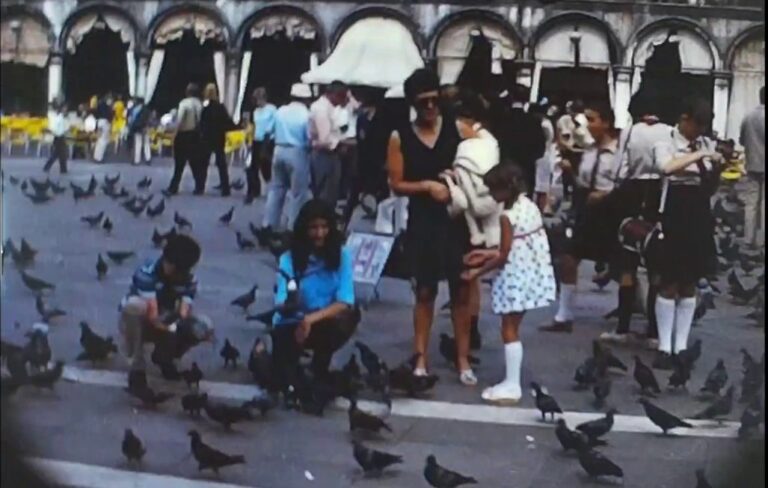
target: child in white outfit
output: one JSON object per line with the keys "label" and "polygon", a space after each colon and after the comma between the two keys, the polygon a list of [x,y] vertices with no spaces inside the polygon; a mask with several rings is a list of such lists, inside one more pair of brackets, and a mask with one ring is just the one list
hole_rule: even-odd
{"label": "child in white outfit", "polygon": [[492,295],[492,311],[502,317],[502,338],[505,345],[506,377],[502,382],[483,391],[482,398],[488,402],[516,404],[522,396],[520,382],[523,348],[519,338],[519,327],[526,311],[547,306],[556,299],[556,286],[548,241],[539,209],[524,193],[522,172],[512,164],[498,165],[485,175],[484,181],[496,201],[504,203],[505,209],[500,218],[501,232],[501,243],[499,249],[474,251],[465,257],[465,264],[475,267],[464,272],[464,279],[475,279],[493,270],[501,269],[493,282]]}

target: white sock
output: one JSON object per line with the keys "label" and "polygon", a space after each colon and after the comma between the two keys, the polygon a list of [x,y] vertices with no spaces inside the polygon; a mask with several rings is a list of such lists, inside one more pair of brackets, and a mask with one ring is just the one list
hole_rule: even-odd
{"label": "white sock", "polygon": [[555,322],[567,322],[573,320],[573,306],[575,298],[576,286],[575,284],[567,284],[561,283],[560,295],[558,303],[558,311],[555,317]]}
{"label": "white sock", "polygon": [[505,352],[506,368],[506,377],[505,382],[521,395],[522,392],[520,384],[521,380],[521,366],[523,358],[523,347],[521,341],[505,344],[504,348]]}
{"label": "white sock", "polygon": [[696,306],[696,301],[695,297],[689,297],[680,299],[675,310],[675,334],[674,351],[676,355],[687,348],[688,339],[691,329]]}
{"label": "white sock", "polygon": [[672,350],[672,335],[674,326],[676,306],[675,301],[658,296],[656,300],[655,310],[659,335],[659,351],[671,354]]}

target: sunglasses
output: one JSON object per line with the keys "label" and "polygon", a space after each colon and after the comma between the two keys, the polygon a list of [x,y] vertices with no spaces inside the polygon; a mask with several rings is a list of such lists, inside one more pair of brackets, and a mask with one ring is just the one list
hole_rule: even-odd
{"label": "sunglasses", "polygon": [[425,109],[438,106],[439,98],[436,96],[430,96],[432,97],[417,98],[413,104],[418,108]]}

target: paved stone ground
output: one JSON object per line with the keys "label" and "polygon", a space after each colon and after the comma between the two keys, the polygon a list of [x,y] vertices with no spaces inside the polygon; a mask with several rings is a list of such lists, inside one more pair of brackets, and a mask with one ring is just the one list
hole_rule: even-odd
{"label": "paved stone ground", "polygon": [[[29,454],[41,457],[123,468],[118,444],[125,426],[133,426],[150,449],[143,470],[189,478],[199,477],[188,454],[187,430],[195,425],[207,441],[226,450],[245,453],[249,464],[223,472],[222,481],[250,486],[288,488],[303,486],[337,487],[354,486],[410,487],[427,486],[420,474],[426,454],[433,453],[446,465],[477,477],[483,487],[561,487],[590,485],[574,458],[561,454],[550,428],[397,417],[391,419],[396,434],[371,441],[374,446],[405,455],[406,463],[381,480],[363,480],[352,459],[345,413],[334,410],[321,420],[281,411],[269,419],[240,427],[229,435],[207,421],[193,421],[184,416],[175,402],[155,412],[133,409],[125,394],[115,387],[62,383],[54,395],[25,390],[12,400]],[[158,254],[149,241],[154,226],[164,232],[171,227],[174,209],[193,221],[193,233],[205,251],[197,272],[202,286],[195,306],[215,320],[219,339],[230,338],[244,354],[261,328],[245,321],[241,312],[226,304],[256,282],[261,287],[254,311],[269,307],[274,280],[273,259],[267,252],[239,252],[233,232],[261,219],[263,200],[244,207],[241,193],[225,200],[212,191],[204,197],[191,197],[191,176],[185,177],[182,194],[167,201],[166,213],[154,221],[145,216],[135,218],[104,195],[74,204],[70,193],[38,206],[22,196],[19,188],[8,184],[8,176],[42,178],[40,160],[3,157],[5,183],[2,201],[2,239],[25,237],[40,252],[31,273],[58,285],[46,300],[67,310],[69,315],[52,323],[50,338],[55,356],[73,364],[79,349],[79,321],[86,320],[100,333],[116,335],[116,308],[139,261]],[[553,309],[538,310],[525,318],[522,337],[526,348],[524,381],[536,380],[546,385],[566,411],[595,412],[590,394],[572,390],[573,369],[588,355],[592,338],[615,325],[601,318],[616,305],[614,285],[599,293],[589,282],[592,267],[584,265],[577,309],[578,324],[575,334],[564,336],[539,333],[535,326],[551,320]],[[688,438],[661,439],[650,434],[613,433],[606,454],[626,469],[626,486],[661,487],[694,486],[693,470],[706,466],[715,482],[728,453],[737,454],[745,446],[732,439]],[[747,347],[758,356],[764,351],[764,333],[742,318],[750,310],[736,307],[720,296],[717,310],[710,313],[692,335],[704,341],[704,353],[690,384],[691,392],[665,393],[658,403],[678,414],[689,417],[704,406],[694,395],[718,358],[724,358],[732,379],[740,380],[740,347]],[[403,360],[410,351],[412,301],[407,283],[385,278],[379,286],[380,298],[367,308],[358,336],[392,364]],[[476,370],[482,384],[477,388],[462,388],[453,372],[437,353],[437,339],[433,343],[432,367],[442,378],[429,399],[453,403],[480,404],[479,389],[498,380],[503,370],[502,348],[498,336],[498,320],[484,303],[481,325],[486,345],[478,355],[483,363]],[[6,261],[2,277],[2,335],[5,340],[19,341],[36,318],[33,294],[23,286],[11,261]],[[98,179],[121,172],[121,183],[134,192],[136,182],[147,174],[154,179],[150,192],[158,194],[170,178],[170,162],[165,160],[148,167],[114,163],[98,165],[77,161],[70,164],[71,172],[60,179],[55,169],[51,179],[85,184],[93,173]],[[201,347],[188,354],[183,361],[197,360],[209,381],[233,383],[249,382],[246,370],[223,371],[217,349]],[[642,415],[633,379],[617,376],[609,403],[625,415]],[[96,281],[96,254],[110,250],[133,250],[139,255],[121,266],[111,265],[106,280]],[[116,225],[112,235],[88,228],[78,218],[104,210]],[[650,352],[625,348],[616,351],[628,364],[635,352],[650,361]],[[451,328],[446,312],[437,316],[433,335]],[[231,227],[221,226],[217,220],[233,204],[236,212]],[[118,356],[103,368],[124,371],[124,361]],[[334,358],[340,363],[349,357],[347,348]],[[235,166],[232,177],[243,178],[243,169]],[[218,180],[213,168],[208,182],[211,188]],[[533,400],[526,396],[521,407],[533,407]],[[304,478],[305,469],[314,474],[314,483]],[[645,329],[645,321],[638,318],[636,330]],[[731,419],[738,420],[742,407],[736,408]],[[440,304],[446,300],[445,290],[441,290]],[[666,384],[666,374],[658,376]]]}

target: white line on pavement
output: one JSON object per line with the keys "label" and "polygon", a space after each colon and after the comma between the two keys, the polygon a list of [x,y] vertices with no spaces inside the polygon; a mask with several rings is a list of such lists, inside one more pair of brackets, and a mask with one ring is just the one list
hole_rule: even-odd
{"label": "white line on pavement", "polygon": [[[553,423],[544,423],[540,421],[540,413],[536,409],[513,407],[501,407],[489,405],[454,403],[439,401],[411,399],[394,399],[392,407],[391,415],[406,417],[485,423],[500,425],[543,427],[553,427]],[[63,375],[64,379],[85,384],[126,387],[126,374],[112,371],[91,370],[66,366]],[[738,423],[688,420],[696,428],[690,429],[676,429],[674,435],[689,437],[730,438],[737,437]],[[221,398],[241,401],[248,400],[262,393],[257,386],[249,385],[202,381],[201,388],[212,396]],[[643,416],[616,415],[613,432],[660,434],[660,429]],[[570,426],[601,417],[599,413],[566,412],[563,416]],[[360,407],[380,410],[380,404],[362,401]],[[336,408],[346,409],[349,403],[345,400],[341,399],[336,402]]]}
{"label": "white line on pavement", "polygon": [[27,461],[34,467],[59,486],[70,488],[134,488],[138,487],[145,488],[245,488],[244,486],[203,480],[196,480],[170,476],[123,470],[93,465],[39,458],[28,458]]}

